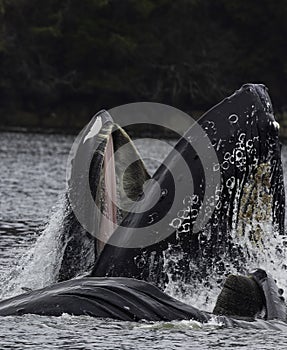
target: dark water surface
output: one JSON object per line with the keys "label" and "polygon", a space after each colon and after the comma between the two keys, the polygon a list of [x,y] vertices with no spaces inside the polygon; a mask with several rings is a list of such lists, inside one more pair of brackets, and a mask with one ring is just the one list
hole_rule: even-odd
{"label": "dark water surface", "polygon": [[[0,133],[0,167],[1,171],[0,184],[0,291],[1,298],[20,293],[22,287],[38,288],[52,282],[52,268],[56,260],[55,242],[61,218],[58,214],[61,203],[61,194],[65,188],[65,176],[67,156],[73,141],[74,136],[9,133]],[[260,330],[224,329],[216,322],[203,325],[193,321],[186,321],[167,323],[137,323],[123,322],[65,315],[61,317],[42,317],[34,315],[28,315],[21,317],[4,317],[0,319],[0,349],[134,349],[233,349],[237,348],[260,349],[287,349],[287,337],[285,325],[275,324],[281,331],[268,329]],[[137,144],[143,156],[155,158],[148,164],[151,172],[158,166],[156,159],[163,159],[168,151],[168,145],[154,147],[147,141],[142,140]],[[217,293],[210,295],[210,302],[205,309],[211,309]],[[190,300],[195,306],[202,307],[202,300],[194,298]],[[287,148],[283,146],[283,161],[287,166]],[[33,248],[35,241],[44,230],[44,238]],[[286,279],[284,275],[280,275],[281,283],[285,285]]]}

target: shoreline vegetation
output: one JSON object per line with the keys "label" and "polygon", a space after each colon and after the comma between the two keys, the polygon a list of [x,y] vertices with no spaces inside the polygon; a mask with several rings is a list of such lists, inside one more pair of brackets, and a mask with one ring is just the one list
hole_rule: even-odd
{"label": "shoreline vegetation", "polygon": [[[85,116],[82,115],[81,118],[77,118],[75,114],[69,117],[67,113],[59,116],[55,114],[53,115],[44,117],[35,113],[30,113],[20,112],[11,115],[7,113],[5,118],[2,117],[2,121],[0,123],[0,132],[21,132],[25,133],[62,134],[67,134],[76,135],[86,126],[91,119],[98,111],[98,110],[93,113],[90,113]],[[131,125],[125,128],[131,137],[159,137],[169,139],[178,138],[175,132],[160,127],[155,129],[153,125],[146,124],[143,126],[137,125]],[[195,121],[203,115],[204,111],[195,111],[188,113]],[[177,126],[182,134],[187,130],[180,130],[180,126]],[[136,124],[136,118],[133,122]]]}
{"label": "shoreline vegetation", "polygon": [[287,75],[287,47],[286,43],[287,29],[287,0],[255,0],[251,1],[229,0],[175,0],[46,0],[40,4],[38,0],[0,0],[0,130],[15,129],[46,132],[75,133],[83,127],[97,111],[139,101],[157,102],[172,106],[183,111],[205,111],[246,83],[263,83],[269,90],[273,104],[278,111],[283,136],[287,141],[287,104],[286,97]]}
{"label": "shoreline vegetation", "polygon": [[[60,117],[58,121],[53,123],[57,116],[50,118],[44,118],[40,117],[35,114],[19,113],[16,115],[6,117],[6,123],[0,123],[0,132],[11,132],[30,133],[51,134],[76,135],[85,127],[92,117],[97,111],[95,113],[82,119],[72,118],[69,119]],[[169,139],[177,138],[175,134],[166,130],[155,130],[153,126],[149,129],[147,125],[144,128],[138,127],[133,128],[132,126],[128,128],[128,132],[131,137],[159,137]],[[280,125],[279,135],[282,143],[287,144],[287,112],[275,112],[275,117]],[[199,119],[206,111],[196,111],[188,113],[194,120]],[[182,129],[182,133],[186,132]]]}

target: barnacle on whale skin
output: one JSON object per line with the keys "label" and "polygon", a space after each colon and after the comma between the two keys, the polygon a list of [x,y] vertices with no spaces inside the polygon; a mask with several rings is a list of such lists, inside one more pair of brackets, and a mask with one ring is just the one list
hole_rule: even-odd
{"label": "barnacle on whale skin", "polygon": [[241,235],[246,235],[253,245],[264,244],[264,233],[261,227],[263,223],[272,224],[272,195],[270,190],[271,188],[271,167],[270,163],[260,163],[253,176],[250,176],[249,181],[245,183],[242,192],[242,196],[239,204],[238,221],[238,225],[237,232]]}

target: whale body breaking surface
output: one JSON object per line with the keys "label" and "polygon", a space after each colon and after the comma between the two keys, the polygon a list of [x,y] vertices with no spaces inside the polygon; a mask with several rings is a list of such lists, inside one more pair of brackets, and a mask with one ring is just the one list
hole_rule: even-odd
{"label": "whale body breaking surface", "polygon": [[[239,273],[248,276],[238,280],[238,284],[252,281],[250,294],[246,293],[246,300],[252,295],[251,303],[259,306],[242,314],[235,314],[230,298],[234,298],[234,304],[242,303],[242,296],[235,291],[230,292],[230,284],[226,281],[214,311],[219,322],[227,326],[249,326],[256,317],[264,319],[286,321],[286,307],[282,293],[268,273],[260,269],[250,273],[244,270],[247,258],[244,254],[244,247],[240,246],[240,237],[247,236],[254,250],[264,249],[267,242],[264,231],[264,225],[269,224],[278,235],[284,234],[284,214],[285,206],[283,177],[278,130],[267,89],[263,85],[247,84],[207,112],[198,122],[208,137],[219,161],[208,170],[220,181],[219,186],[214,186],[214,193],[208,193],[209,184],[205,176],[204,160],[196,154],[200,143],[192,126],[180,140],[152,177],[148,173],[131,140],[124,130],[117,126],[108,112],[102,111],[95,116],[79,137],[79,149],[72,159],[72,166],[66,198],[66,215],[63,221],[62,243],[65,247],[56,284],[30,292],[0,302],[0,316],[30,314],[59,316],[64,313],[130,321],[165,321],[191,319],[201,322],[208,322],[215,314],[199,310],[175,299],[162,292],[171,277],[175,275],[180,284],[193,283],[210,275],[210,271],[223,276],[228,266],[232,265]],[[129,152],[115,157],[115,176],[120,177],[121,185],[118,191],[128,190],[128,197],[134,200],[133,205],[122,210],[116,208],[117,228],[102,242],[103,218],[94,212],[77,213],[87,199],[80,170],[85,172],[92,198],[101,208],[107,205],[105,169],[106,165],[106,154],[112,150],[116,153],[126,144]],[[143,227],[148,237],[152,231],[147,223],[152,219],[161,227],[150,245],[135,245],[137,229]],[[183,181],[175,169],[182,169],[183,161],[193,179],[192,191],[178,183]],[[155,191],[155,186],[159,186],[162,196],[151,208],[148,200],[143,200],[143,185],[151,178],[144,190],[144,197],[149,199]],[[80,224],[82,213],[94,230],[93,234]],[[137,157],[126,173],[121,172],[132,155]],[[88,150],[93,155],[87,170],[84,156]],[[216,205],[212,207],[212,195],[217,197]],[[180,199],[176,205],[172,206],[175,197]],[[84,273],[86,277],[72,279]],[[123,205],[126,199],[120,196]],[[177,188],[185,189],[176,193]],[[207,162],[211,154],[206,154]],[[177,259],[168,259],[177,255]],[[163,217],[169,218],[162,222]]]}

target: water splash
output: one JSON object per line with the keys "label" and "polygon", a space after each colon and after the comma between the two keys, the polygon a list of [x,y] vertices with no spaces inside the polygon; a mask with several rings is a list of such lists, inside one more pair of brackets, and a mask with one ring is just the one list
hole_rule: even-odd
{"label": "water splash", "polygon": [[65,212],[65,203],[64,196],[60,196],[60,200],[54,209],[48,224],[40,236],[30,250],[25,253],[15,265],[11,267],[9,272],[0,279],[1,290],[0,297],[2,299],[14,296],[23,293],[25,289],[33,289],[31,290],[42,288],[55,282],[55,278],[58,274],[65,246],[61,241],[62,225]]}
{"label": "water splash", "polygon": [[[178,253],[171,256],[165,257],[165,262],[167,270],[168,279],[168,283],[165,289],[165,293],[183,302],[198,308],[199,309],[211,312],[214,306],[221,289],[220,283],[218,283],[222,281],[222,276],[218,276],[215,272],[211,272],[209,276],[203,279],[195,279],[189,283],[183,282],[177,278],[176,268],[177,269],[178,263],[182,258],[182,254]],[[195,276],[198,269],[198,265],[191,266],[193,264],[189,264],[191,269],[193,269]],[[169,264],[169,269],[167,266]]]}
{"label": "water splash", "polygon": [[[203,239],[202,247],[198,247],[202,250],[195,260],[189,264],[189,273],[192,277],[189,283],[184,283],[184,278],[178,272],[187,260],[182,249],[175,249],[171,247],[165,253],[165,268],[169,281],[165,291],[172,296],[201,309],[212,311],[216,299],[228,274],[247,274],[258,268],[262,268],[272,275],[277,282],[279,287],[285,291],[285,298],[287,294],[287,281],[286,277],[287,265],[287,237],[280,234],[277,225],[273,224],[273,213],[271,205],[273,201],[272,194],[270,190],[271,186],[272,170],[270,164],[262,163],[257,167],[255,172],[246,183],[237,184],[238,192],[235,196],[233,211],[233,223],[231,231],[224,237],[218,237],[217,242],[212,241],[212,231],[207,228],[200,235]],[[208,252],[204,250],[204,246],[217,244],[217,254],[210,263]],[[179,236],[180,234],[179,228],[174,225]],[[206,273],[205,277],[201,273],[202,269]],[[285,165],[285,177],[287,173]]]}

